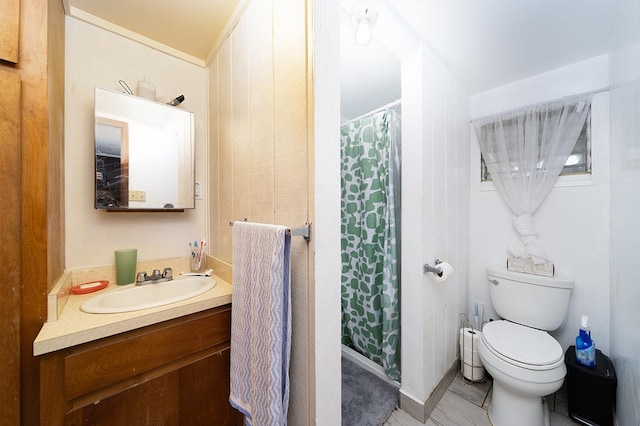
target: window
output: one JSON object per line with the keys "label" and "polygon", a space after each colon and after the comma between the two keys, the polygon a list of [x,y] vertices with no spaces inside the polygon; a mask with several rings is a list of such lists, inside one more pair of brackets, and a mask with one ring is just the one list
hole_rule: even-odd
{"label": "window", "polygon": [[[585,123],[572,152],[568,158],[560,175],[561,176],[583,174],[591,174],[591,111],[589,111]],[[492,181],[492,179],[481,153],[481,182]]]}

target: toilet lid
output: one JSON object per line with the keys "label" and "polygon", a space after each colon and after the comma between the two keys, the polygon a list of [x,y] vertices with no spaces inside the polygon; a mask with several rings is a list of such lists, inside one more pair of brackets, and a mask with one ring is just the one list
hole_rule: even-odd
{"label": "toilet lid", "polygon": [[482,332],[485,343],[489,345],[493,351],[516,362],[533,366],[544,366],[556,363],[563,359],[563,352],[559,343],[546,332],[503,320],[490,322],[483,327]]}

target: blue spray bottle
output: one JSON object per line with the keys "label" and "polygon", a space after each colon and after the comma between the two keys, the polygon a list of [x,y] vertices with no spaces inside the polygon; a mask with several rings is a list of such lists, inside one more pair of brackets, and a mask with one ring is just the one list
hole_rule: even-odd
{"label": "blue spray bottle", "polygon": [[595,344],[592,339],[588,325],[588,316],[583,315],[581,319],[581,324],[579,334],[576,338],[576,360],[580,364],[590,368],[594,368],[596,364],[596,357]]}

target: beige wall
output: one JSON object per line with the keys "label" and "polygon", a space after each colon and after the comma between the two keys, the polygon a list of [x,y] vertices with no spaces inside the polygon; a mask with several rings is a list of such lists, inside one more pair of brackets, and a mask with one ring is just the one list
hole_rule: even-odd
{"label": "beige wall", "polygon": [[[290,0],[252,0],[230,35],[220,47],[209,64],[210,154],[209,172],[211,256],[232,264],[231,228],[228,221],[247,219],[252,222],[272,223],[295,227],[311,221],[312,175],[312,140],[308,116],[307,67],[308,56],[306,32],[307,13],[305,2]],[[310,297],[313,277],[310,273],[311,246],[302,237],[292,239],[292,283],[293,325],[289,424],[301,425],[315,423],[311,393],[313,379],[310,373],[312,336],[308,334],[311,326]]]}
{"label": "beige wall", "polygon": [[135,91],[139,80],[147,76],[155,86],[157,97],[173,97],[183,93],[186,99],[180,107],[195,113],[196,162],[196,181],[205,182],[207,162],[207,97],[205,92],[207,73],[203,68],[173,57],[132,40],[67,15],[66,19],[65,56],[65,146],[64,157],[65,169],[66,269],[114,265],[113,250],[121,248],[138,248],[138,261],[185,257],[189,255],[188,241],[205,238],[206,213],[205,200],[196,200],[196,208],[179,213],[110,213],[92,208],[95,192],[94,146],[93,142],[94,122],[94,86],[123,91],[117,80],[123,79]]}

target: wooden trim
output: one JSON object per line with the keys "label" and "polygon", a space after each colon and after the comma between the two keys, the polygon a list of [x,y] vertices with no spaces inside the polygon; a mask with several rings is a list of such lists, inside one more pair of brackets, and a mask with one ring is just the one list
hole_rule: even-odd
{"label": "wooden trim", "polygon": [[[65,202],[64,145],[64,128],[65,118],[64,114],[65,84],[65,19],[62,0],[52,0],[47,2],[48,7],[47,42],[48,57],[47,62],[47,92],[48,96],[47,109],[48,146],[47,201],[47,248],[48,268],[46,293],[50,292],[64,272],[65,264]],[[43,303],[46,312],[46,299]]]}
{"label": "wooden trim", "polygon": [[3,100],[0,104],[0,144],[2,151],[0,158],[0,186],[4,189],[0,201],[0,255],[4,270],[0,287],[0,322],[4,330],[0,333],[0,381],[2,388],[0,392],[0,407],[2,407],[2,420],[10,424],[19,424],[20,398],[19,384],[20,380],[20,303],[21,289],[20,252],[21,248],[20,221],[20,178],[21,174],[20,159],[20,95],[21,83],[19,74],[0,70],[0,92]]}
{"label": "wooden trim", "polygon": [[[119,201],[121,208],[128,208],[129,202],[129,127],[127,122],[101,117],[95,117],[95,123],[120,129],[120,197]],[[110,209],[117,212],[120,209]]]}
{"label": "wooden trim", "polygon": [[21,409],[19,424],[32,425],[39,423],[39,361],[33,355],[33,342],[47,318],[47,294],[64,271],[64,174],[63,170],[64,110],[64,17],[62,2],[58,0],[21,0],[20,11],[19,61],[12,69],[21,76],[21,130],[20,163],[22,172],[15,182],[21,192],[19,209],[20,219],[15,225],[21,234],[20,259],[21,287],[19,305],[11,308],[20,311],[20,382],[6,385],[20,388]]}

